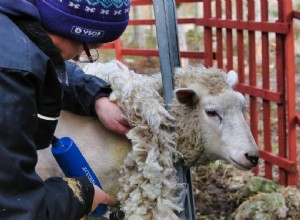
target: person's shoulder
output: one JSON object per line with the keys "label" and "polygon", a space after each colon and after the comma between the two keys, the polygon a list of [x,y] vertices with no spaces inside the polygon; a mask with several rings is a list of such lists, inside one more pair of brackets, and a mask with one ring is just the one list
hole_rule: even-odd
{"label": "person's shoulder", "polygon": [[1,38],[0,43],[0,68],[5,68],[18,70],[33,73],[38,76],[42,72],[46,69],[49,58],[30,40],[27,35],[22,32],[19,28],[10,18],[5,15],[0,13],[0,34]]}

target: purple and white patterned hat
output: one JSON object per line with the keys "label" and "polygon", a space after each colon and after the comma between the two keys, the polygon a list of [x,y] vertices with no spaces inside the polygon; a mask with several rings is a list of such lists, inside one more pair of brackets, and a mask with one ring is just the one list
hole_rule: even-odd
{"label": "purple and white patterned hat", "polygon": [[67,38],[84,43],[104,43],[111,42],[119,38],[126,28],[129,22],[130,0],[35,0],[35,3],[39,11],[41,22],[44,28],[49,31]]}

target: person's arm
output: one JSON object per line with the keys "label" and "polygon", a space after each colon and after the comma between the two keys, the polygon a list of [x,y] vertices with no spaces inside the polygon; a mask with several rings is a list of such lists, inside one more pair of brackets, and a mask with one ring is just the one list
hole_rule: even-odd
{"label": "person's arm", "polygon": [[0,94],[2,94],[0,101],[0,202],[0,219],[23,220],[45,220],[49,219],[54,220],[76,220],[87,214],[91,211],[95,189],[86,177],[82,177],[74,179],[62,178],[51,178],[43,182],[34,170],[37,162],[37,148],[34,142],[33,138],[38,127],[37,109],[36,100],[38,80],[33,76],[24,72],[0,70]]}
{"label": "person's arm", "polygon": [[96,116],[95,107],[95,103],[98,98],[104,97],[108,97],[112,91],[110,85],[98,77],[86,74],[83,71],[77,64],[67,61],[65,61],[68,80],[68,84],[62,84],[64,93],[63,102],[63,108],[70,111],[74,113],[90,116]]}
{"label": "person's arm", "polygon": [[68,85],[63,84],[64,95],[63,104],[63,108],[70,111],[74,113],[95,116],[97,116],[102,124],[108,129],[117,133],[124,134],[128,132],[129,126],[125,116],[119,106],[114,103],[109,101],[108,97],[112,91],[110,85],[98,77],[86,74],[83,71],[79,66],[74,63],[70,62],[66,62],[66,67],[68,78]]}

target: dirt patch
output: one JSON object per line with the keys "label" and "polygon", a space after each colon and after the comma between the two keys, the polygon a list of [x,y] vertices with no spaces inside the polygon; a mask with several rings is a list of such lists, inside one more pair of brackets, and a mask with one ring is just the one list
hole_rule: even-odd
{"label": "dirt patch", "polygon": [[[208,166],[201,166],[197,169],[193,169],[193,179],[195,203],[196,215],[197,220],[227,220],[235,219],[240,220],[247,219],[252,220],[257,219],[261,220],[266,219],[286,219],[295,220],[300,219],[300,189],[283,187],[278,185],[274,182],[268,180],[261,177],[255,177],[251,171],[240,171],[230,165],[224,164],[216,167]],[[265,206],[260,204],[267,204],[267,203],[261,196],[267,196],[273,200],[277,199],[278,195],[282,200],[282,204],[277,203],[275,204],[271,203]],[[282,209],[284,213],[274,213],[274,206],[279,204],[280,206],[276,210]],[[258,183],[255,187],[253,184],[253,178],[260,178]],[[251,211],[245,211],[244,207],[240,208],[242,204],[247,207],[251,207]],[[237,215],[245,215],[245,212],[247,217],[237,217]],[[252,207],[258,207],[257,211]],[[291,198],[292,195],[298,197]],[[280,218],[280,214],[282,214],[283,218]],[[263,213],[264,218],[260,217]]]}
{"label": "dirt patch", "polygon": [[241,201],[237,201],[234,194],[244,186],[253,174],[250,172],[246,172],[242,173],[239,171],[233,172],[234,168],[227,166],[221,165],[215,168],[207,166],[201,166],[193,170],[193,182],[194,186],[195,206],[197,218],[198,220],[207,219],[227,219],[236,209],[240,205]]}

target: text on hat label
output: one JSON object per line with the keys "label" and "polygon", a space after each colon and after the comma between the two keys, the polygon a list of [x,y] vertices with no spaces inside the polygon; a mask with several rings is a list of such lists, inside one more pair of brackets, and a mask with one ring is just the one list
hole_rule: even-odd
{"label": "text on hat label", "polygon": [[78,35],[88,36],[91,37],[95,37],[99,38],[103,37],[104,33],[104,31],[100,30],[96,30],[84,28],[77,26],[72,26],[71,33]]}

